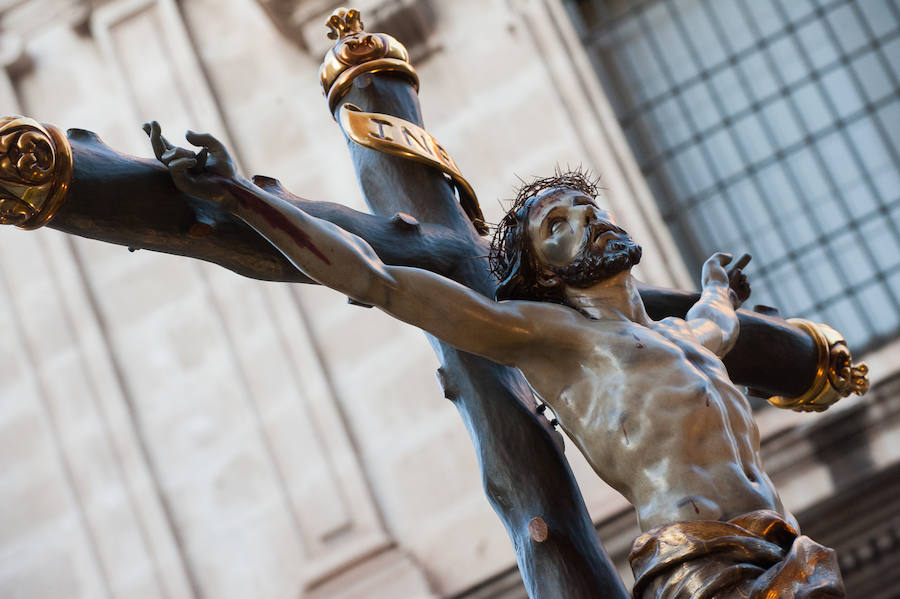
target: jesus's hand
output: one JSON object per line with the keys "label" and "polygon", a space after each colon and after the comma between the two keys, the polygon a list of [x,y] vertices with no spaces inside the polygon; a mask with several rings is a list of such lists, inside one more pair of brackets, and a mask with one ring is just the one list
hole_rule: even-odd
{"label": "jesus's hand", "polygon": [[724,268],[732,261],[732,255],[727,253],[717,252],[707,259],[703,265],[701,275],[701,285],[704,289],[713,285],[729,286],[728,272]]}
{"label": "jesus's hand", "polygon": [[729,286],[732,292],[732,302],[736,310],[750,297],[751,289],[747,277],[743,270],[751,260],[751,255],[744,253],[728,271]]}
{"label": "jesus's hand", "polygon": [[156,158],[167,167],[177,188],[186,194],[211,201],[230,211],[233,209],[234,198],[221,183],[228,181],[236,181],[240,179],[230,156],[222,143],[210,134],[187,131],[186,138],[189,142],[201,148],[199,153],[173,145],[162,136],[159,122],[153,121],[144,125],[143,129],[149,135]]}
{"label": "jesus's hand", "polygon": [[744,254],[733,266],[729,271],[725,268],[732,260],[732,254],[718,252],[710,257],[703,265],[701,277],[701,284],[704,289],[711,286],[722,286],[727,287],[732,306],[736,311],[750,295],[750,288],[746,275],[741,271],[750,260],[749,254]]}

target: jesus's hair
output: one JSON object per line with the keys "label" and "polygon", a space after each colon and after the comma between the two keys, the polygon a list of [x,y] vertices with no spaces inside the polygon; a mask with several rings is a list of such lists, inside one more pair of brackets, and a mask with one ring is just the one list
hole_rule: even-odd
{"label": "jesus's hair", "polygon": [[581,169],[565,172],[557,171],[554,176],[535,179],[519,188],[512,206],[496,227],[492,239],[489,256],[491,272],[500,283],[495,293],[495,300],[521,299],[565,303],[561,289],[541,284],[538,277],[539,267],[527,237],[527,224],[529,212],[536,199],[547,191],[556,189],[578,191],[595,200],[598,193],[597,181]]}

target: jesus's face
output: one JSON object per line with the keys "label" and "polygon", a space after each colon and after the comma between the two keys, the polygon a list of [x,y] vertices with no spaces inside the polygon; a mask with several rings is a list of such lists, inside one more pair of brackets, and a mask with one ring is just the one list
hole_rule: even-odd
{"label": "jesus's face", "polygon": [[548,192],[536,199],[528,214],[528,234],[536,257],[541,266],[560,277],[565,284],[574,287],[585,288],[628,270],[640,261],[641,249],[624,230],[616,225],[611,213],[596,206],[592,199],[577,191],[566,189],[556,189]]}

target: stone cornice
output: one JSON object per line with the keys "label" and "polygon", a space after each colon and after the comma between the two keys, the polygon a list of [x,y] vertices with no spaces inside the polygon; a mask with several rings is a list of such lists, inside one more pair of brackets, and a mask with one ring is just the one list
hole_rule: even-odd
{"label": "stone cornice", "polygon": [[78,28],[83,28],[89,19],[93,6],[91,0],[28,0],[24,2],[6,2],[0,3],[0,29],[6,34],[11,33],[17,35],[23,39],[28,40],[58,24]]}
{"label": "stone cornice", "polygon": [[92,10],[91,0],[36,0],[18,1],[14,0],[4,2],[0,1],[0,66],[13,78],[28,72],[33,65],[27,50],[28,43],[58,25],[74,28],[84,32]]}

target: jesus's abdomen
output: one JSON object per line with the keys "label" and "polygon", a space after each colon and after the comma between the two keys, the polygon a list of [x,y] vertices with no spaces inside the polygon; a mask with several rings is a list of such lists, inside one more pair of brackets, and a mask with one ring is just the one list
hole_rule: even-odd
{"label": "jesus's abdomen", "polygon": [[616,338],[620,342],[595,349],[593,357],[579,365],[578,372],[551,402],[564,428],[598,474],[635,504],[643,530],[672,521],[727,518],[756,509],[782,509],[770,481],[761,470],[758,455],[758,434],[745,399],[727,378],[716,357],[689,347],[687,352],[673,342],[647,329],[637,327]]}

